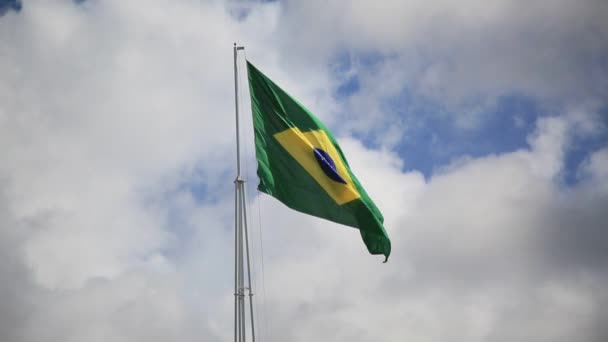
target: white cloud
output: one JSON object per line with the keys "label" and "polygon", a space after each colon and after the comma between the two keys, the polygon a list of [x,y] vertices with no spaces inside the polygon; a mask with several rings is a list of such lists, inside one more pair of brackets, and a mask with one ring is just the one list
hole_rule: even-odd
{"label": "white cloud", "polygon": [[[139,2],[92,2],[83,7],[66,2],[29,1],[21,13],[0,18],[0,74],[0,114],[2,221],[2,240],[8,265],[2,269],[2,295],[2,335],[14,341],[173,339],[188,340],[214,336],[203,306],[211,301],[210,295],[197,300],[198,306],[189,304],[190,285],[181,274],[183,264],[175,256],[190,223],[175,220],[169,204],[184,190],[182,176],[210,183],[208,190],[216,190],[218,176],[228,171],[234,159],[223,157],[232,153],[232,101],[223,101],[232,97],[230,47],[238,26],[225,15],[222,4],[166,3],[153,6]],[[189,208],[188,216],[200,211],[200,207]],[[224,28],[213,33],[209,28]],[[197,226],[201,229],[222,228]]]}
{"label": "white cloud", "polygon": [[[390,158],[383,152],[366,151],[346,140],[346,152],[362,175],[362,181],[383,209],[393,242],[393,255],[386,265],[355,249],[363,247],[357,236],[346,229],[308,221],[300,227],[284,226],[266,228],[273,231],[285,230],[286,244],[294,243],[292,234],[298,234],[298,247],[302,238],[300,230],[313,224],[316,228],[309,235],[310,254],[291,253],[283,255],[267,274],[276,332],[271,337],[298,340],[329,338],[340,340],[415,339],[423,341],[452,340],[514,340],[566,341],[573,338],[589,341],[601,340],[606,337],[597,326],[605,315],[602,305],[607,295],[602,285],[607,277],[600,269],[608,260],[599,243],[589,239],[605,240],[604,213],[584,208],[606,206],[606,192],[590,197],[587,188],[581,185],[579,196],[568,195],[570,190],[560,188],[554,177],[563,165],[559,148],[574,128],[564,119],[540,120],[531,149],[481,158],[464,160],[425,182],[415,173],[401,173],[398,160]],[[275,216],[282,208],[266,209]],[[556,147],[548,148],[550,141]]]}
{"label": "white cloud", "polygon": [[[298,64],[303,60],[323,65],[329,57],[348,51],[353,71],[360,76],[362,90],[353,97],[344,118],[357,118],[354,129],[361,134],[371,126],[381,131],[385,125],[403,120],[415,107],[378,109],[386,97],[405,89],[419,105],[427,101],[440,104],[444,111],[434,111],[441,115],[450,114],[458,125],[466,129],[477,127],[484,119],[484,113],[492,109],[499,97],[506,95],[524,95],[550,105],[552,111],[565,105],[597,101],[605,105],[606,91],[606,67],[608,27],[604,18],[608,12],[607,2],[590,0],[574,3],[567,1],[536,1],[530,5],[507,0],[488,2],[447,0],[430,3],[426,1],[383,1],[382,6],[366,1],[333,2],[329,4],[322,1],[288,2],[284,5],[280,25],[281,42],[288,47],[289,64]],[[359,64],[359,55],[374,52],[388,57],[372,69]]]}
{"label": "white cloud", "polygon": [[608,189],[608,148],[604,148],[600,150],[593,153],[583,165],[581,169],[582,176],[591,178],[586,180],[595,186],[600,193]]}

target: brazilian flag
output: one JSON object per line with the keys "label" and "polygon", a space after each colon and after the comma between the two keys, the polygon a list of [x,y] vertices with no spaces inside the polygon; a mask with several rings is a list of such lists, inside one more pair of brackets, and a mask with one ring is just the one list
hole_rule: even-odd
{"label": "brazilian flag", "polygon": [[247,61],[258,168],[257,172],[260,180],[259,190],[276,198],[292,209],[359,229],[364,242],[370,254],[383,254],[388,259],[391,249],[391,244],[384,228],[382,215],[352,172],[342,152],[335,139],[326,127],[309,111],[251,64]]}

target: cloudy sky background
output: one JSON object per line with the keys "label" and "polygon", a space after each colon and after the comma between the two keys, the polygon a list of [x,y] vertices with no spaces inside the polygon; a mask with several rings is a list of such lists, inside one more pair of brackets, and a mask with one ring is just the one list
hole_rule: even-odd
{"label": "cloudy sky background", "polygon": [[600,0],[476,1],[384,1],[380,4],[362,1],[197,1],[1,0],[0,7],[0,335],[2,341],[230,341],[232,337],[232,294],[233,184],[235,164],[232,42],[245,45],[247,58],[316,113],[335,132],[357,176],[383,212],[394,249],[389,264],[367,254],[357,231],[291,211],[270,197],[257,195],[248,103],[244,93],[246,171],[249,179],[259,337],[261,341],[607,341],[608,337],[608,121],[608,2]]}

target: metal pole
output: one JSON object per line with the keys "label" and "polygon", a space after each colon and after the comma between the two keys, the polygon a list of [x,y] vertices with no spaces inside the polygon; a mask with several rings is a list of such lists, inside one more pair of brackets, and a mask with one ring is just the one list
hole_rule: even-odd
{"label": "metal pole", "polygon": [[243,186],[242,190],[243,200],[242,206],[243,214],[245,218],[244,223],[245,247],[246,251],[247,269],[248,280],[249,298],[250,316],[252,336],[252,342],[255,342],[255,327],[254,322],[253,299],[253,292],[251,278],[251,271],[249,250],[248,235],[247,217],[246,194],[246,188]]}
{"label": "metal pole", "polygon": [[[235,99],[236,132],[237,172],[235,182],[235,287],[234,342],[246,342],[246,324],[245,297],[245,259],[246,257],[249,291],[251,330],[252,341],[255,342],[255,335],[253,309],[251,285],[251,273],[247,226],[247,213],[246,209],[247,203],[245,189],[245,180],[241,178],[240,136],[238,90],[238,77],[237,58],[238,50],[244,50],[244,47],[238,46],[235,43],[233,47],[234,65]],[[244,235],[245,241],[242,240]]]}
{"label": "metal pole", "polygon": [[241,316],[240,303],[241,299],[240,280],[240,236],[241,223],[240,216],[240,191],[238,182],[240,179],[240,141],[238,97],[237,58],[237,48],[235,42],[233,46],[234,68],[235,105],[236,127],[236,141],[237,163],[237,174],[235,182],[235,252],[235,317],[234,338],[235,342],[241,342],[242,331],[241,326]]}
{"label": "metal pole", "polygon": [[237,161],[237,180],[240,179],[241,174],[240,159],[240,138],[239,115],[238,92],[238,86],[237,63],[237,53],[238,49],[235,42],[233,46],[234,66],[234,77],[235,99],[235,104],[236,126],[236,139]]}
{"label": "metal pole", "polygon": [[238,248],[239,252],[239,263],[238,267],[239,281],[239,306],[241,337],[241,342],[246,342],[246,322],[244,306],[244,299],[245,301],[244,292],[244,273],[243,250],[243,226],[244,222],[243,207],[243,191],[242,189],[243,183],[242,179],[237,181],[239,204],[239,229],[238,234],[239,240],[239,244]]}
{"label": "metal pole", "polygon": [[235,185],[235,209],[234,213],[235,221],[235,227],[234,260],[234,267],[235,271],[234,278],[234,342],[238,342],[237,339],[237,334],[238,320],[237,316],[238,298],[238,275],[237,271],[238,265],[238,233],[237,235],[238,229],[238,215],[239,209],[238,211],[239,206],[238,201],[238,189]]}

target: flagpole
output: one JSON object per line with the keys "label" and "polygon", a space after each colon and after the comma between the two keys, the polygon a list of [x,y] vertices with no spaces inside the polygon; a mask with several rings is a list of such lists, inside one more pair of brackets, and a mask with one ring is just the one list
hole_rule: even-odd
{"label": "flagpole", "polygon": [[234,66],[234,78],[235,100],[236,127],[236,141],[237,163],[237,179],[240,179],[241,175],[240,156],[240,137],[239,114],[238,91],[238,79],[237,60],[238,50],[244,50],[243,46],[237,46],[235,42],[233,46]]}
{"label": "flagpole", "polygon": [[[246,342],[247,330],[245,302],[246,300],[246,291],[248,292],[250,317],[250,325],[252,342],[256,341],[255,337],[252,282],[251,284],[251,270],[249,252],[249,244],[247,224],[247,201],[245,187],[245,181],[241,176],[240,136],[239,113],[238,82],[238,76],[237,59],[239,50],[244,50],[244,46],[237,46],[235,42],[233,46],[234,69],[235,108],[236,128],[237,173],[235,182],[235,261],[234,294],[235,298],[234,307],[234,342]],[[245,286],[245,265],[247,273],[247,286]]]}

